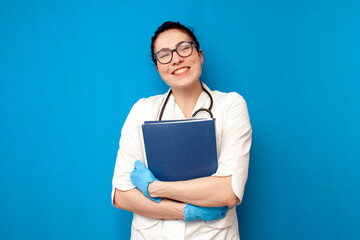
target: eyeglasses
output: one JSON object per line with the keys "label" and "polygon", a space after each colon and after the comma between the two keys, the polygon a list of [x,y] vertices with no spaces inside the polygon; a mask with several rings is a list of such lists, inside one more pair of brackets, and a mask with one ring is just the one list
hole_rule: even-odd
{"label": "eyeglasses", "polygon": [[168,49],[163,49],[154,54],[155,57],[159,63],[164,64],[170,63],[173,57],[173,53],[175,50],[177,54],[182,57],[187,57],[191,55],[193,51],[193,45],[196,46],[196,45],[194,42],[190,41],[188,42],[182,42],[178,44],[176,48],[172,50]]}

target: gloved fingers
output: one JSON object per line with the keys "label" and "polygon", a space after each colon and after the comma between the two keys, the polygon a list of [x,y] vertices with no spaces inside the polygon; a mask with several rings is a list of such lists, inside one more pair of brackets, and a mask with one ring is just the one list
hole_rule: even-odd
{"label": "gloved fingers", "polygon": [[219,207],[218,210],[220,211],[220,215],[224,215],[225,217],[227,210],[228,212],[229,207],[228,209],[228,206],[223,206],[225,207]]}
{"label": "gloved fingers", "polygon": [[228,211],[229,207],[228,206],[224,206],[220,208],[222,209],[221,210],[225,213]]}
{"label": "gloved fingers", "polygon": [[160,203],[162,199],[161,197],[153,198],[149,196],[149,200],[150,199],[158,203]]}
{"label": "gloved fingers", "polygon": [[163,198],[152,198],[148,193],[148,185],[152,182],[156,180],[157,180],[151,172],[141,161],[137,160],[134,164],[134,168],[130,175],[131,182],[132,182],[134,186],[140,190],[145,196],[152,200],[156,202],[160,202]]}
{"label": "gloved fingers", "polygon": [[222,209],[220,215],[219,214],[219,219],[224,218],[226,215],[227,210],[228,212],[228,208],[226,209]]}
{"label": "gloved fingers", "polygon": [[146,168],[146,167],[140,160],[136,160],[134,164],[134,170],[140,171]]}
{"label": "gloved fingers", "polygon": [[197,220],[196,219],[195,215],[194,217],[194,212],[193,212],[195,207],[193,205],[187,204],[186,205],[183,210],[184,216],[185,223],[186,222]]}
{"label": "gloved fingers", "polygon": [[186,205],[183,210],[184,214],[185,222],[192,221],[196,220],[211,221],[223,218],[226,216],[226,212],[230,209],[226,206],[222,207],[202,207],[189,204],[186,204]]}

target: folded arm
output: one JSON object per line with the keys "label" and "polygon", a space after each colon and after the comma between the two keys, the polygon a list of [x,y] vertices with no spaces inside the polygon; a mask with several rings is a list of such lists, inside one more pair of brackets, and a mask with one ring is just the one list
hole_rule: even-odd
{"label": "folded arm", "polygon": [[150,199],[137,189],[133,189],[126,191],[121,191],[116,188],[114,198],[114,205],[118,208],[124,209],[147,217],[157,219],[181,219],[187,222],[196,220],[211,221],[225,217],[228,207],[217,207],[213,208],[201,207],[189,204],[187,204],[167,199],[162,199],[160,203],[154,202],[156,201]]}
{"label": "folded arm", "polygon": [[232,183],[231,185],[232,178],[231,176],[223,177],[214,176],[195,179],[186,181],[170,182],[159,181],[159,180],[155,178],[151,171],[140,161],[136,161],[134,164],[134,169],[130,176],[133,185],[137,187],[143,194],[154,201],[158,201],[162,198],[166,198],[198,206],[207,207],[212,207],[233,206],[239,201],[232,189]]}
{"label": "folded arm", "polygon": [[184,219],[184,215],[183,210],[186,204],[174,201],[168,199],[164,199],[159,203],[149,199],[141,192],[136,188],[126,191],[121,191],[115,188],[114,203],[115,207],[133,212],[150,218],[161,219]]}
{"label": "folded arm", "polygon": [[229,206],[233,206],[238,203],[239,200],[232,190],[231,180],[231,176],[221,177],[215,176],[210,177],[206,177],[192,180],[175,182],[170,182],[154,181],[148,185],[148,191],[151,197],[159,197],[173,199],[182,202],[184,202],[199,206],[210,207]]}

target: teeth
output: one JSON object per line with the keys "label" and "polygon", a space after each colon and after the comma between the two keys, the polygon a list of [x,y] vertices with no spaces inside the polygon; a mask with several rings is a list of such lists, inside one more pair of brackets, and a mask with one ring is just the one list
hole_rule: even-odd
{"label": "teeth", "polygon": [[179,74],[184,72],[188,69],[186,68],[183,68],[179,69],[174,72],[175,74]]}

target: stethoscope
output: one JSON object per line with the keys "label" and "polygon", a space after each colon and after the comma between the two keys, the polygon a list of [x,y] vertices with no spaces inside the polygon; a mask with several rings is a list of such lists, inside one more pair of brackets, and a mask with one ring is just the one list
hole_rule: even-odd
{"label": "stethoscope", "polygon": [[[210,116],[212,118],[213,118],[213,114],[212,114],[211,110],[213,103],[213,99],[211,95],[208,90],[204,88],[203,84],[201,84],[202,88],[207,95],[209,96],[210,100],[210,104],[209,108],[201,108],[197,110],[192,114],[192,118],[196,116],[199,112],[203,111],[207,112]],[[160,112],[159,120],[161,122],[164,111],[165,108],[169,98],[172,93],[172,90],[170,89],[168,94],[164,102]]]}

